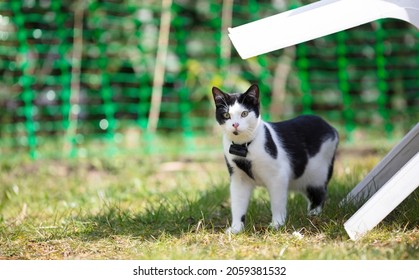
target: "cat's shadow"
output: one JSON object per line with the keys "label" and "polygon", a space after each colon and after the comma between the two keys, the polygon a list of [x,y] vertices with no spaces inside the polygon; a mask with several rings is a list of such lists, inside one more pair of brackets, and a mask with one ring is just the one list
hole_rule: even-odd
{"label": "cat's shadow", "polygon": [[[77,237],[83,240],[96,240],[114,236],[124,235],[147,240],[154,240],[163,235],[175,236],[202,231],[217,233],[224,233],[230,221],[230,211],[228,186],[219,186],[198,194],[197,198],[192,200],[183,200],[183,204],[168,200],[156,205],[151,206],[144,211],[133,213],[129,210],[110,205],[96,215],[79,216],[74,218],[76,223],[84,224],[76,233],[73,232],[72,237]],[[289,233],[302,230],[309,234],[323,231],[332,238],[338,238],[344,233],[343,222],[347,214],[343,208],[341,213],[336,211],[337,203],[344,197],[344,193],[334,193],[326,205],[324,213],[318,217],[307,217],[306,212],[306,202],[302,196],[296,195],[290,197],[288,205],[289,212],[286,224],[278,233]],[[271,217],[268,197],[262,195],[262,198],[253,198],[250,204],[248,213],[246,217],[247,224],[245,234],[259,234],[270,230],[268,227]]]}
{"label": "cat's shadow", "polygon": [[202,230],[210,230],[215,232],[224,231],[229,219],[230,213],[228,202],[228,187],[225,186],[221,187],[216,187],[204,192],[198,194],[197,199],[182,199],[178,201],[164,200],[160,203],[151,205],[141,212],[134,213],[127,209],[121,209],[116,205],[109,205],[97,215],[91,215],[75,217],[75,223],[79,223],[84,224],[83,230],[76,233],[78,237],[84,240],[92,240],[105,238],[114,235],[126,235],[147,240],[157,238],[162,235],[179,236],[186,233]]}

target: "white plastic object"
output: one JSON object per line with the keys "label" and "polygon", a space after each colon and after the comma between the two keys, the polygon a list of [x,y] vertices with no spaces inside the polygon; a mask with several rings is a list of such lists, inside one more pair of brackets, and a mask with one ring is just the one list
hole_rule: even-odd
{"label": "white plastic object", "polygon": [[343,226],[352,240],[356,240],[363,236],[381,221],[409,195],[419,186],[418,165],[419,167],[419,151],[415,156],[408,161],[400,170],[369,199]]}
{"label": "white plastic object", "polygon": [[323,0],[256,21],[236,27],[228,29],[230,38],[239,55],[244,59],[259,55],[341,31],[383,18],[395,18],[409,22],[419,28],[419,0]]}

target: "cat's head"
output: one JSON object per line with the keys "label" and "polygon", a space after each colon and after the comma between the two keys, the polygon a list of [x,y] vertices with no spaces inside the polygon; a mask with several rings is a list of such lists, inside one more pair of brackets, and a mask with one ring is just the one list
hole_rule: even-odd
{"label": "cat's head", "polygon": [[228,94],[215,87],[212,88],[212,92],[216,108],[216,119],[222,128],[225,135],[230,141],[240,144],[252,141],[255,135],[257,127],[260,121],[260,108],[259,89],[257,85],[252,85],[245,93],[234,93]]}

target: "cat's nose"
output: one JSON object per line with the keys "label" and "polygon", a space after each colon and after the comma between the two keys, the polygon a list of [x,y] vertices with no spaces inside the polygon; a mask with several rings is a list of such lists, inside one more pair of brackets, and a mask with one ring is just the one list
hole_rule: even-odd
{"label": "cat's nose", "polygon": [[236,130],[239,126],[239,123],[235,122],[237,123],[233,123],[232,125]]}

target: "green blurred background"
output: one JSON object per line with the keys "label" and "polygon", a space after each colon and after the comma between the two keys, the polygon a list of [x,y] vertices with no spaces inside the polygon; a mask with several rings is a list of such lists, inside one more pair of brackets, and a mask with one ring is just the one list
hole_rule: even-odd
{"label": "green blurred background", "polygon": [[26,0],[2,0],[0,5],[0,155],[5,158],[24,153],[33,158],[88,156],[92,153],[106,154],[161,153],[170,147],[180,154],[214,150],[219,140],[210,90],[213,85],[228,91],[243,91],[252,83],[259,83],[262,92],[263,118],[274,121],[306,113],[314,113],[323,116],[338,128],[343,142],[363,145],[370,139],[396,141],[419,120],[419,31],[413,26],[398,20],[385,19],[247,60],[241,60],[227,37],[227,27],[236,26],[315,1],[271,0],[267,1],[141,0],[88,0],[84,1]]}

